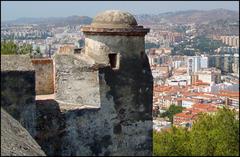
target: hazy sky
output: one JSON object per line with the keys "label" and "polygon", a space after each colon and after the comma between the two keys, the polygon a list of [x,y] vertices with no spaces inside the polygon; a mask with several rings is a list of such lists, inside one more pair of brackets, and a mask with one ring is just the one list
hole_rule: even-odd
{"label": "hazy sky", "polygon": [[192,1],[139,1],[141,2],[133,1],[100,1],[40,1],[35,1],[37,2],[31,1],[1,1],[1,18],[3,21],[16,19],[22,17],[64,17],[74,15],[83,15],[87,16],[94,17],[97,13],[107,9],[115,9],[120,10],[127,11],[133,14],[141,14],[145,13],[152,14],[156,14],[171,11],[189,10],[193,9],[202,10],[207,10],[221,8],[232,10],[239,10],[239,2],[237,1]]}

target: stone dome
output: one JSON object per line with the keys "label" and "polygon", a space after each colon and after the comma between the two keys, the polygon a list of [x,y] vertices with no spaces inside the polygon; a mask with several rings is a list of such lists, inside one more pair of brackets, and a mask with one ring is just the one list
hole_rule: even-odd
{"label": "stone dome", "polygon": [[137,22],[133,15],[130,14],[130,13],[117,10],[107,10],[109,11],[105,11],[96,15],[92,22],[91,26],[99,28],[130,28],[136,26],[137,26]]}

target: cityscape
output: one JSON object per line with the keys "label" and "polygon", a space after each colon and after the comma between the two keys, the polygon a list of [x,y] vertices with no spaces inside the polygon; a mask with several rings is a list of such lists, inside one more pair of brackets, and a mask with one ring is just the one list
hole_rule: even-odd
{"label": "cityscape", "polygon": [[[226,108],[235,113],[236,119],[239,123],[239,10],[235,11],[227,9],[212,9],[210,10],[193,10],[175,11],[156,14],[133,14],[138,24],[151,30],[145,35],[145,51],[153,79],[152,108],[152,127],[154,132],[159,133],[168,132],[172,127],[190,129],[194,128],[195,121],[203,114],[214,115],[219,111]],[[67,17],[26,18],[11,20],[1,21],[1,55],[6,55],[13,54],[18,55],[22,54],[27,55],[36,60],[41,59],[49,60],[53,59],[55,55],[78,54],[89,51],[85,45],[90,43],[89,39],[89,35],[85,33],[84,27],[93,23],[97,20],[89,16],[81,15],[72,15]],[[154,141],[153,146],[153,154],[159,156],[154,147]],[[110,61],[111,66],[119,61]],[[59,83],[57,91],[62,87]],[[7,48],[8,44],[13,48]],[[239,148],[236,148],[238,152],[239,156]],[[115,68],[120,65],[114,66]]]}

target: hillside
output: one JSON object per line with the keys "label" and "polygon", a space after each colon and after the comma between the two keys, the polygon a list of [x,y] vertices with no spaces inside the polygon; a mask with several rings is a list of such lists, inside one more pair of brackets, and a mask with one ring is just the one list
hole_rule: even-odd
{"label": "hillside", "polygon": [[239,19],[239,12],[235,11],[228,10],[224,9],[216,9],[212,10],[206,11],[195,10],[181,11],[175,12],[171,12],[163,13],[156,15],[142,14],[144,15],[137,15],[135,16],[138,22],[144,24],[157,24],[163,22],[167,22],[176,24],[193,23],[199,23],[197,24],[207,23],[219,20],[229,20],[238,21]]}
{"label": "hillside", "polygon": [[15,20],[9,21],[3,21],[2,24],[40,24],[57,25],[59,26],[72,25],[90,24],[92,22],[92,18],[91,18],[87,16],[79,16],[73,15],[75,16],[63,17],[58,17],[40,18],[20,18]]}
{"label": "hillside", "polygon": [[[174,12],[170,12],[162,13],[157,15],[151,14],[147,14],[135,15],[135,17],[138,22],[138,23],[145,24],[158,24],[164,22],[172,23],[176,24],[193,23],[203,24],[204,23],[208,23],[221,20],[239,21],[239,13],[240,12],[223,9],[216,9],[212,10],[206,11],[195,10],[191,10]],[[20,18],[16,20],[8,21],[3,21],[2,24],[44,24],[61,25],[59,26],[66,25],[72,25],[89,24],[92,22],[92,18],[87,16],[81,16],[73,15],[75,16],[64,17],[60,17],[38,18]]]}

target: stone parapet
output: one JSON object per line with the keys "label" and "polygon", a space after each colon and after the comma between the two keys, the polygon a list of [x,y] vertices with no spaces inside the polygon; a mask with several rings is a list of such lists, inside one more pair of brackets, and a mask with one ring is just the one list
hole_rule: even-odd
{"label": "stone parapet", "polygon": [[100,98],[98,78],[98,73],[97,68],[93,65],[83,60],[78,58],[76,55],[71,54],[67,55],[57,54],[54,57],[55,62],[56,66],[55,65],[56,71],[56,100],[61,101],[66,103],[81,104],[89,106],[98,107],[100,107]]}
{"label": "stone parapet", "polygon": [[54,92],[54,81],[53,64],[53,60],[49,58],[41,58],[39,59],[32,59],[32,63],[34,67],[36,80],[35,84],[36,88],[36,94],[39,95],[53,94]]}
{"label": "stone parapet", "polygon": [[32,66],[30,56],[26,55],[1,55],[1,71],[34,71],[34,67]]}

